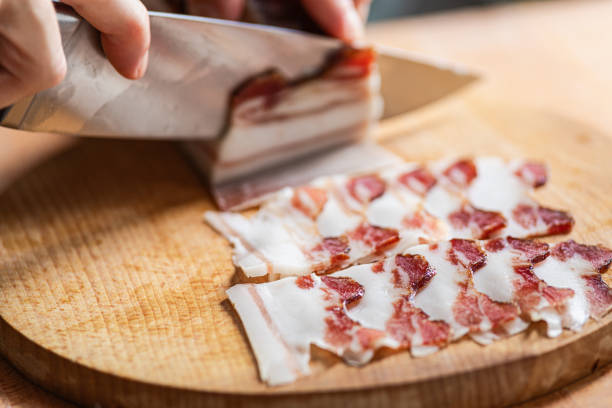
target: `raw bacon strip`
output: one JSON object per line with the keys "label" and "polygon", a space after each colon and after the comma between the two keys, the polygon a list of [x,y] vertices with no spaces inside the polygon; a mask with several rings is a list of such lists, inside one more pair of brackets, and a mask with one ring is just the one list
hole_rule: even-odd
{"label": "raw bacon strip", "polygon": [[384,263],[360,265],[326,276],[311,275],[287,278],[264,284],[241,284],[228,289],[228,295],[245,327],[257,359],[262,379],[272,385],[286,383],[309,373],[308,364],[311,343],[341,356],[347,363],[358,365],[367,363],[373,356],[376,349],[382,347],[411,349],[415,355],[423,355],[434,351],[448,342],[450,329],[446,323],[430,319],[427,314],[413,305],[411,298],[433,278],[434,272],[423,257],[407,254],[389,258]]}
{"label": "raw bacon strip", "polygon": [[529,195],[531,189],[544,185],[547,179],[546,167],[540,163],[525,161],[513,161],[507,164],[496,158],[479,158],[475,160],[478,175],[472,182],[467,191],[467,199],[474,206],[482,210],[496,211],[502,214],[507,220],[507,225],[505,229],[499,231],[498,235],[503,236],[507,235],[522,238],[567,233],[571,231],[574,221],[572,217],[565,212],[546,208],[535,202]]}
{"label": "raw bacon strip", "polygon": [[547,325],[547,334],[551,337],[559,336],[563,328],[579,330],[589,317],[599,318],[609,311],[612,306],[612,291],[602,279],[601,275],[608,267],[612,261],[612,251],[603,247],[578,244],[571,240],[558,244],[550,249],[548,244],[516,239],[510,238],[491,240],[485,245],[488,262],[486,266],[474,274],[474,281],[476,289],[494,299],[503,302],[515,302],[520,308],[522,313],[532,321],[543,320]]}
{"label": "raw bacon strip", "polygon": [[[364,292],[364,287],[349,276],[323,276],[310,275],[296,278],[288,278],[265,284],[242,284],[234,286],[227,291],[229,297],[243,323],[255,354],[262,380],[271,385],[276,385],[291,382],[301,376],[309,374],[310,346],[312,344],[341,356],[349,363],[362,364],[370,360],[376,348],[383,346],[395,347],[397,343],[388,339],[384,332],[363,327],[347,315],[346,308],[360,302]],[[361,268],[372,268],[368,264]]]}
{"label": "raw bacon strip", "polygon": [[287,278],[269,283],[236,285],[227,291],[244,325],[257,359],[262,379],[272,385],[289,382],[309,373],[308,364],[311,344],[333,352],[351,364],[366,364],[378,348],[409,349],[414,356],[426,355],[467,334],[483,345],[527,328],[527,321],[520,319],[519,314],[530,320],[545,320],[549,325],[548,336],[556,335],[553,316],[566,327],[578,330],[589,316],[600,317],[612,308],[612,291],[601,279],[601,275],[612,261],[612,251],[602,247],[581,245],[571,241],[558,244],[551,249],[548,244],[508,237],[479,242],[459,239],[418,246],[375,263],[355,266],[324,276],[311,275]]}
{"label": "raw bacon strip", "polygon": [[[370,262],[402,251],[415,245],[449,238],[484,239],[510,233],[521,238],[568,231],[574,223],[570,216],[560,211],[544,209],[529,197],[530,190],[543,181],[543,165],[522,161],[505,162],[496,158],[477,158],[419,164],[408,163],[362,174],[322,177],[305,186],[284,189],[270,197],[253,217],[247,218],[237,214],[207,212],[206,220],[231,240],[235,247],[234,262],[249,276],[306,274],[312,272],[327,273],[356,264]],[[343,242],[342,248],[326,247],[333,242]],[[515,216],[518,209],[528,215],[519,217]]]}
{"label": "raw bacon strip", "polygon": [[411,248],[407,252],[423,254],[436,271],[436,276],[426,288],[415,296],[414,304],[433,318],[442,320],[451,326],[452,339],[457,339],[468,333],[477,334],[475,339],[485,343],[490,342],[484,334],[500,328],[504,325],[510,325],[515,324],[519,314],[518,308],[510,303],[497,302],[475,289],[472,278],[474,272],[486,266],[487,259],[485,253],[475,241],[459,239],[454,239],[447,242],[440,242],[434,245]]}
{"label": "raw bacon strip", "polygon": [[[546,259],[550,253],[548,244],[527,240],[521,240],[509,237],[490,240],[484,246],[487,258],[487,264],[481,269],[474,272],[474,283],[477,290],[496,301],[516,304],[525,317],[533,321],[544,320],[547,324],[549,337],[554,337],[561,333],[562,327],[559,317],[559,312],[563,310],[568,299],[574,295],[573,291],[565,288],[556,288],[549,285],[534,273],[534,265]],[[527,324],[515,324],[508,334],[512,334],[525,328]]]}
{"label": "raw bacon strip", "polygon": [[603,247],[579,244],[572,240],[556,244],[551,250],[551,255],[534,269],[535,274],[549,285],[559,288],[565,288],[574,292],[574,296],[569,299],[564,309],[560,312],[561,324],[565,327],[575,331],[579,330],[590,317],[600,318],[612,308],[612,290],[602,279],[601,274],[607,270],[612,260],[612,250]]}
{"label": "raw bacon strip", "polygon": [[370,262],[381,257],[387,252],[411,246],[422,240],[430,241],[445,238],[446,226],[420,208],[421,198],[405,188],[394,188],[379,175],[366,174],[358,177],[337,176],[318,179],[308,186],[295,189],[288,188],[279,192],[250,218],[234,213],[206,213],[206,221],[231,240],[234,250],[234,263],[243,269],[247,276],[280,275],[298,275],[312,272],[327,273],[359,263]]}

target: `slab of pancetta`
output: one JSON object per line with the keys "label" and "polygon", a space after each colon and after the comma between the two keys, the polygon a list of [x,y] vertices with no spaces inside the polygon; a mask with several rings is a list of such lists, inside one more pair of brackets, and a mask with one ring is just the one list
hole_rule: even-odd
{"label": "slab of pancetta", "polygon": [[538,163],[521,160],[507,162],[499,158],[482,158],[440,161],[426,164],[404,163],[375,172],[355,175],[339,175],[319,178],[304,186],[284,189],[272,195],[252,217],[230,212],[207,212],[205,216],[208,223],[230,240],[234,248],[233,261],[249,277],[269,275],[270,279],[280,276],[325,273],[388,256],[420,243],[433,242],[453,237],[479,239],[509,235],[520,237],[531,237],[570,232],[574,221],[567,213],[542,207],[529,196],[531,190],[545,184],[547,177],[546,167]]}
{"label": "slab of pancetta", "polygon": [[612,290],[601,277],[612,261],[612,251],[600,246],[588,246],[569,241],[551,247],[547,244],[507,237],[482,242],[458,239],[413,247],[376,263],[359,265],[324,276],[313,274],[259,284],[239,284],[226,291],[244,326],[257,360],[262,380],[271,385],[287,383],[309,373],[310,346],[315,345],[338,355],[351,365],[367,364],[378,348],[409,349],[415,357],[428,354],[467,334],[483,344],[524,330],[530,321],[544,320],[548,325],[548,336],[557,336],[563,327],[578,331],[589,317],[600,318],[612,308]]}
{"label": "slab of pancetta", "polygon": [[345,47],[332,54],[327,62],[319,71],[291,81],[275,70],[263,73],[259,76],[248,80],[235,91],[231,98],[226,129],[218,139],[210,142],[198,142],[190,145],[189,150],[196,158],[199,165],[204,166],[212,184],[219,185],[295,159],[316,151],[326,150],[333,146],[355,142],[365,138],[382,113],[382,99],[380,95],[380,79],[376,63],[376,52],[371,48],[360,49]]}

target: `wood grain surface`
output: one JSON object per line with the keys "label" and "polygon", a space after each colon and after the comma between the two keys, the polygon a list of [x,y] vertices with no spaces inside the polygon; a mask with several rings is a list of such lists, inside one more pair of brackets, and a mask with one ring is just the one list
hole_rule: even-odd
{"label": "wood grain surface", "polygon": [[[608,123],[609,115],[601,114],[608,94],[604,75],[588,75],[607,57],[603,48],[596,56],[605,18],[601,18],[611,2],[560,2],[562,7],[547,9],[540,4],[509,8],[503,7],[480,12],[454,13],[457,17],[436,16],[423,18],[388,31],[388,26],[376,27],[372,35],[389,43],[457,59],[469,65],[475,63],[494,75],[455,102],[428,110],[407,120],[389,124],[382,130],[388,145],[405,152],[409,157],[436,157],[436,148],[442,143],[454,143],[453,132],[458,131],[463,135],[481,134],[480,149],[511,154],[521,153],[527,146],[534,157],[559,157],[553,168],[553,183],[541,196],[552,204],[560,204],[572,209],[584,203],[571,197],[561,197],[566,185],[559,183],[557,169],[567,167],[563,174],[572,173],[570,192],[582,190],[580,183],[610,151],[604,137],[587,125],[562,118],[571,116],[612,131]],[[176,265],[175,256],[208,251],[200,246],[205,237],[196,231],[204,228],[199,219],[200,211],[207,206],[205,190],[191,171],[177,156],[175,149],[164,144],[151,149],[127,144],[109,144],[88,141],[23,177],[9,192],[17,217],[11,224],[17,244],[24,250],[8,258],[2,255],[0,278],[3,282],[7,265],[17,267],[27,279],[17,279],[22,286],[23,304],[12,306],[16,320],[28,327],[27,318],[38,320],[43,316],[59,316],[63,319],[70,319],[70,312],[75,313],[75,303],[83,302],[81,311],[101,303],[121,309],[122,297],[96,290],[101,282],[111,281],[117,287],[125,283],[124,272],[132,267],[149,269],[165,279],[164,270],[185,271],[192,277],[196,272],[181,262]],[[110,345],[97,337],[115,323],[123,339],[137,338],[131,350],[121,343],[111,342],[114,354],[110,359],[96,361],[143,371],[165,370],[161,361],[135,362],[133,352],[144,343],[166,347],[166,335],[177,329],[167,322],[186,318],[163,297],[157,303],[142,307],[142,300],[148,296],[169,293],[185,305],[190,313],[198,310],[206,320],[207,312],[201,310],[201,301],[182,292],[187,282],[171,274],[166,287],[147,286],[145,271],[140,274],[132,272],[128,274],[135,287],[146,286],[138,292],[119,287],[119,291],[133,308],[114,323],[110,315],[94,316],[88,321],[60,326],[53,320],[46,322],[46,328],[32,329],[21,336],[7,318],[2,321],[2,347],[23,350],[14,363],[33,378],[92,405],[100,394],[119,394],[126,405],[147,403],[157,396],[161,404],[181,398],[186,402],[202,401],[202,393],[178,392],[166,387],[156,387],[102,373],[81,364],[91,358],[99,358],[99,348]],[[567,381],[550,378],[541,366],[547,362],[541,358],[533,364],[534,374],[518,382],[522,392],[510,397],[502,391],[500,396],[488,395],[515,378],[509,370],[503,378],[492,376],[484,381],[501,382],[485,394],[455,400],[444,387],[430,392],[445,395],[426,397],[431,388],[424,388],[420,394],[402,387],[387,387],[364,393],[352,394],[360,405],[380,405],[391,402],[413,401],[416,395],[426,402],[459,402],[463,405],[489,405],[499,400],[504,402],[526,399],[529,393],[539,393],[558,386]],[[603,397],[593,399],[596,390],[609,388],[610,375],[608,370],[563,391],[556,392],[549,399],[532,402],[532,406],[553,403],[563,406],[609,406],[604,399],[609,393],[600,393]],[[598,239],[610,245],[610,222],[600,214],[611,208],[610,201],[602,200],[596,208],[586,207],[588,211],[578,214],[576,237],[591,242]],[[610,341],[598,325],[589,325],[586,337],[566,335],[547,352],[545,348],[536,349],[546,357],[567,347],[572,340],[575,344],[594,341],[593,335],[601,335],[602,342],[581,344],[588,350],[589,345],[602,356],[600,365],[610,360]],[[229,360],[230,367],[218,367],[211,370],[190,373],[200,387],[208,386],[209,377],[220,376],[245,363],[249,348],[242,337],[243,349]],[[203,324],[198,320],[192,324],[192,336],[181,333],[181,343],[202,349],[192,351],[194,355],[201,353],[207,356],[212,347],[198,331]],[[572,376],[585,375],[594,367],[594,361],[587,371],[585,361],[563,360],[562,354],[551,360],[555,368],[566,365]],[[542,45],[548,34],[550,47],[545,54],[531,47],[520,47],[520,41],[500,41],[508,31],[527,41],[531,35]],[[203,292],[197,285],[215,289],[213,296],[205,289],[207,299],[221,299],[225,277],[211,283],[206,280],[187,285],[196,295]],[[190,232],[185,235],[197,241],[164,254],[157,253],[158,247],[171,243],[183,228]],[[46,273],[56,273],[46,289],[47,298],[31,300],[32,286]],[[346,394],[320,394],[300,400],[304,405],[325,402],[346,403]],[[124,242],[132,236],[149,234],[149,243],[143,255],[138,253],[138,248]],[[124,175],[123,170],[130,170],[130,160],[137,165],[145,153],[152,156],[157,165],[146,159],[144,169],[134,175]],[[386,360],[394,364],[402,355],[393,355],[377,361],[376,375],[387,375]],[[515,65],[523,68],[517,70],[510,64],[505,64],[503,48],[523,57]],[[595,46],[578,52],[570,47],[578,38],[591,39]],[[248,398],[258,405],[296,401],[294,397],[272,399]],[[146,186],[155,177],[171,185],[183,177],[176,174],[188,175],[183,188],[171,187],[161,182]],[[477,27],[488,20],[506,20],[501,26],[484,24],[488,35],[476,35]],[[567,60],[556,69],[553,76],[547,75],[551,64],[528,62],[546,60],[550,63],[561,60],[563,55]],[[559,16],[571,17],[576,26],[571,35],[561,29],[565,20]],[[583,186],[589,203],[607,195]],[[532,149],[536,135],[544,137],[549,149]],[[74,277],[91,290],[82,292],[80,287],[62,287]],[[578,74],[582,76],[580,86],[558,86]],[[426,146],[406,153],[407,139]],[[610,168],[603,166],[599,181],[604,181],[602,189],[610,187],[603,176],[610,175]],[[215,394],[220,404],[245,401]],[[94,269],[103,264],[107,277],[95,277]],[[69,223],[63,222],[59,216],[79,210]],[[546,342],[536,331],[526,334],[537,343]],[[499,100],[513,100],[521,109],[504,106]],[[327,371],[336,374],[345,369],[340,362]],[[0,214],[3,218],[8,200],[3,195]],[[155,340],[141,340],[142,332],[154,334]],[[207,325],[223,325],[227,316],[220,320],[207,321]],[[176,195],[177,201],[159,198],[171,192]],[[461,355],[466,349],[462,343],[452,347]],[[81,300],[75,300],[79,293],[94,295],[93,300],[86,296]],[[99,250],[109,248],[112,256],[101,256]],[[64,275],[61,268],[68,264],[73,271]],[[60,350],[50,354],[47,341]],[[221,306],[216,309],[231,316],[229,308]],[[546,380],[544,385],[525,384],[526,380],[536,382]],[[0,242],[4,244],[4,224],[0,229]],[[151,220],[152,228],[143,228],[146,218]],[[457,356],[447,356],[444,361],[459,361]],[[35,214],[24,214],[22,209],[34,209]],[[529,9],[535,11],[523,12],[520,19],[515,12]],[[473,33],[463,43],[463,32]],[[256,379],[251,359],[251,381]],[[116,262],[135,255],[137,260]],[[576,3],[590,3],[589,7],[577,7]],[[147,398],[140,395],[153,390],[153,395]],[[14,399],[12,407],[27,399]],[[88,341],[94,346],[89,348],[79,343]],[[94,327],[93,336],[83,333]],[[82,386],[82,390],[74,392],[75,384]],[[234,385],[243,388],[239,377]],[[79,164],[90,160],[94,161],[88,166]],[[240,336],[239,326],[232,322],[233,326]],[[146,373],[151,379],[160,373]],[[84,151],[84,159],[74,159]],[[90,213],[83,209],[92,207],[96,210]],[[182,219],[181,223],[174,224],[173,218]],[[47,340],[45,334],[58,333]],[[321,379],[329,382],[326,371]],[[586,173],[580,166],[589,164]],[[198,217],[192,225],[192,213]],[[209,366],[196,361],[200,368]],[[43,348],[35,344],[42,339]],[[168,175],[161,169],[167,165]],[[495,137],[483,137],[487,132]],[[602,378],[609,381],[597,384]],[[522,355],[529,356],[529,349]],[[558,115],[548,113],[557,110]],[[511,340],[506,346],[513,347]]]}
{"label": "wood grain surface", "polygon": [[[260,382],[248,343],[224,292],[235,278],[228,243],[202,222],[202,212],[212,207],[204,185],[174,144],[96,140],[84,140],[21,177],[0,197],[0,316],[0,350],[16,367],[46,387],[85,404],[103,403],[124,406],[186,406],[205,402],[228,403],[246,399],[263,405],[293,403],[307,406],[356,398],[356,404],[366,406],[383,393],[397,400],[416,400],[415,406],[434,406],[454,402],[456,406],[486,406],[514,403],[558,387],[590,373],[594,366],[612,361],[612,315],[589,325],[579,334],[566,333],[557,339],[546,339],[538,325],[527,332],[484,348],[465,340],[431,356],[415,360],[406,353],[389,354],[362,368],[351,368],[331,358],[314,359],[313,375],[286,387],[270,388]],[[546,160],[552,171],[552,182],[538,195],[544,204],[571,210],[578,222],[573,237],[584,242],[612,244],[611,187],[611,141],[584,125],[548,114],[523,110],[478,97],[476,89],[471,95],[439,105],[414,116],[385,124],[379,132],[384,145],[411,160],[435,158],[451,154],[500,154],[507,157],[524,156]]]}

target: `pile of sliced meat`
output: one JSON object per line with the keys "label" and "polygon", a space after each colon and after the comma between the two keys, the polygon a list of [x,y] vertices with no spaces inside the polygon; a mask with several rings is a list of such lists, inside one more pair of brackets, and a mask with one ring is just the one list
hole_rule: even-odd
{"label": "pile of sliced meat", "polygon": [[244,325],[256,357],[262,379],[272,385],[287,383],[309,373],[311,344],[336,354],[350,364],[358,365],[368,363],[379,348],[408,349],[415,357],[429,354],[466,335],[483,345],[525,330],[531,322],[543,321],[551,338],[560,334],[564,328],[579,330],[590,317],[600,318],[612,308],[612,291],[601,277],[612,261],[612,251],[600,246],[582,245],[570,240],[552,246],[529,238],[570,232],[574,220],[565,212],[544,207],[531,197],[532,190],[547,183],[547,170],[542,164],[523,160],[507,161],[492,157],[420,163],[403,163],[373,173],[324,177],[300,187],[283,189],[270,197],[253,215],[208,212],[205,220],[232,242],[234,263],[249,277],[268,276],[269,283],[235,285],[227,292]]}
{"label": "pile of sliced meat", "polygon": [[305,186],[283,189],[270,198],[252,218],[236,213],[207,212],[207,222],[228,238],[234,246],[234,262],[249,278],[268,274],[272,277],[307,274],[311,272],[325,273],[388,256],[418,244],[453,238],[484,239],[495,236],[533,237],[570,232],[574,220],[564,212],[543,207],[530,197],[530,191],[547,183],[547,170],[542,164],[519,160],[508,162],[494,157],[435,162],[426,164],[407,163],[372,173],[351,176],[341,175],[320,178]]}
{"label": "pile of sliced meat", "polygon": [[337,354],[350,364],[363,364],[371,360],[377,348],[408,349],[416,356],[428,354],[466,335],[483,344],[520,332],[532,321],[544,321],[548,326],[548,336],[557,336],[563,327],[579,330],[590,316],[598,319],[612,307],[612,291],[602,279],[601,275],[612,261],[612,251],[601,247],[580,245],[570,240],[550,248],[548,244],[512,238],[497,238],[487,241],[456,239],[414,247],[376,263],[359,265],[328,275],[319,276],[315,274],[288,278],[261,284],[239,284],[228,290],[228,294],[243,322],[258,362],[261,378],[271,385],[287,383],[309,373],[310,344]]}

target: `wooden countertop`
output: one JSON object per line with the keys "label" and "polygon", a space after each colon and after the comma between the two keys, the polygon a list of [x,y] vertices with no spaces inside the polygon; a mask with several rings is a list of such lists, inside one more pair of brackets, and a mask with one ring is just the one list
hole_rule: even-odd
{"label": "wooden countertop", "polygon": [[[609,17],[612,13],[612,1],[542,1],[463,10],[401,20],[372,26],[368,31],[370,38],[377,42],[456,62],[482,72],[483,79],[473,91],[493,102],[499,100],[566,116],[596,128],[612,138],[612,117],[609,113],[612,102],[612,49],[609,45],[612,35],[612,28]],[[0,188],[27,167],[30,159],[37,159],[69,143],[69,139],[53,135],[29,135],[0,128]],[[522,407],[612,407],[612,366],[600,368],[591,376],[542,398],[526,403]],[[0,358],[0,407],[40,407],[63,408],[72,406],[31,384]]]}

